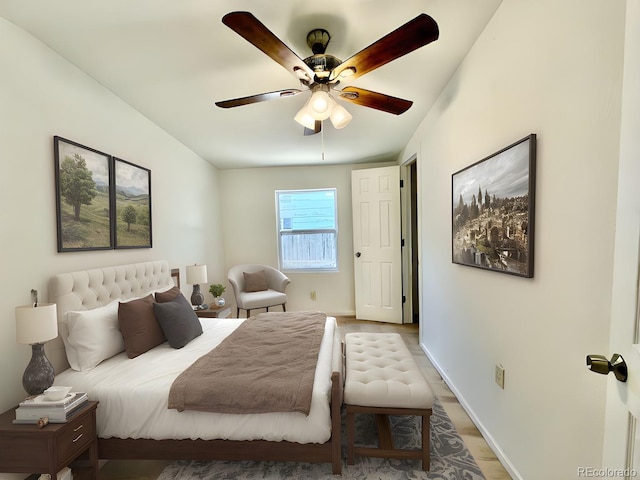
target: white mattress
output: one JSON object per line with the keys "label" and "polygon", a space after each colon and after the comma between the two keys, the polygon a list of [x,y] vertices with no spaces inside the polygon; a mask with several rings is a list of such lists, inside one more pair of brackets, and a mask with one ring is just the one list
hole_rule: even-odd
{"label": "white mattress", "polygon": [[129,359],[123,352],[101,363],[92,370],[80,372],[69,369],[57,375],[54,384],[74,387],[72,391],[86,391],[90,399],[99,401],[97,416],[98,436],[102,438],[197,439],[261,440],[278,441],[284,440],[300,443],[323,443],[329,440],[331,433],[329,400],[331,391],[332,347],[336,325],[335,317],[328,317],[319,355],[319,361],[315,376],[310,415],[293,412],[241,415],[187,411],[181,412],[167,408],[168,393],[173,380],[186,368],[198,358],[212,349],[241,324],[243,319],[200,318],[205,332],[181,349],[174,349],[165,343],[133,359]]}

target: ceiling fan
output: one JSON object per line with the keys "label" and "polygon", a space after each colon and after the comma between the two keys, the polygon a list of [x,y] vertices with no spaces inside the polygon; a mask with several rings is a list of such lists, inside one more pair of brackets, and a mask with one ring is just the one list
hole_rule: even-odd
{"label": "ceiling fan", "polygon": [[[325,53],[330,37],[325,29],[313,29],[307,36],[307,42],[313,54],[303,60],[287,46],[251,13],[239,11],[229,13],[223,17],[222,22],[282,66],[299,79],[301,85],[312,92],[311,98],[294,118],[305,127],[304,134],[308,135],[320,132],[323,120],[329,118],[335,128],[342,128],[348,124],[352,117],[347,110],[336,102],[331,92],[348,102],[398,115],[403,113],[411,107],[412,101],[352,86],[348,86],[340,90],[336,88],[342,78],[354,79],[438,39],[439,31],[437,23],[427,14],[421,14],[344,61]],[[285,89],[276,91],[216,102],[217,107],[230,108],[299,94],[307,90],[295,89]]]}

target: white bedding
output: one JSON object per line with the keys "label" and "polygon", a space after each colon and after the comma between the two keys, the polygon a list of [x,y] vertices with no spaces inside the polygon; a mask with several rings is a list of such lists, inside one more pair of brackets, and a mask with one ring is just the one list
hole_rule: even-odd
{"label": "white bedding", "polygon": [[328,317],[319,355],[319,360],[315,375],[311,410],[308,416],[294,412],[244,415],[220,414],[191,411],[180,412],[167,408],[168,393],[173,380],[195,360],[212,349],[241,324],[243,319],[200,318],[204,333],[181,349],[174,349],[165,343],[133,359],[129,359],[124,351],[87,371],[76,371],[68,369],[56,376],[55,385],[73,386],[73,391],[86,391],[90,399],[100,401],[97,413],[97,426],[99,438],[199,439],[261,440],[278,441],[284,440],[300,443],[325,443],[331,436],[329,397],[330,399],[334,333],[336,329],[336,318]]}

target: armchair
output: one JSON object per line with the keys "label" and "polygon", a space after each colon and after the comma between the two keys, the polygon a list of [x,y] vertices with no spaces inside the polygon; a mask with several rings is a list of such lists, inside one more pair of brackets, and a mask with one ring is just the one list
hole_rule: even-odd
{"label": "armchair", "polygon": [[282,305],[282,309],[286,312],[287,297],[285,293],[286,286],[290,283],[290,279],[277,269],[269,266],[257,264],[245,264],[232,267],[228,273],[228,279],[232,287],[236,301],[238,318],[240,309],[245,309],[248,318],[252,309],[265,308],[268,312],[270,307]]}

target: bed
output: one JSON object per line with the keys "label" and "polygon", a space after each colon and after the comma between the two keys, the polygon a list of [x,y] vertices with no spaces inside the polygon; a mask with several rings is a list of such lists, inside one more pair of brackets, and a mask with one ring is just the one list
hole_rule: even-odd
{"label": "bed", "polygon": [[[47,354],[56,369],[55,384],[72,386],[76,391],[87,391],[91,400],[100,401],[97,413],[98,448],[100,459],[242,460],[263,460],[331,463],[333,474],[341,474],[341,430],[340,409],[342,402],[342,353],[340,337],[334,318],[327,317],[322,336],[314,376],[309,413],[283,412],[240,414],[181,411],[167,408],[168,391],[173,381],[184,369],[242,326],[244,319],[201,318],[202,333],[181,348],[173,348],[167,341],[131,359],[125,351],[116,352],[118,333],[101,326],[100,315],[115,304],[144,297],[155,292],[166,292],[179,282],[179,274],[163,260],[59,274],[51,278],[49,291],[50,301],[57,304],[60,336],[47,345]],[[81,354],[71,340],[77,332],[77,324],[89,329],[92,340],[83,341],[83,348],[97,337],[105,340]],[[81,319],[81,323],[71,324],[69,318]]]}

